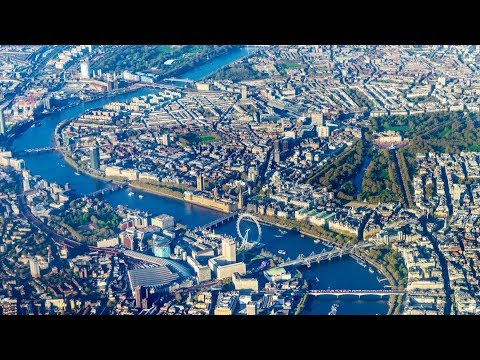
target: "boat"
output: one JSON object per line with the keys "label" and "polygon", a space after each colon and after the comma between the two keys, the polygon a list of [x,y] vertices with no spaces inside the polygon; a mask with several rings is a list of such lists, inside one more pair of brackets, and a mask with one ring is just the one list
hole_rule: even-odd
{"label": "boat", "polygon": [[140,195],[138,196],[141,200],[144,196],[140,194]]}
{"label": "boat", "polygon": [[77,170],[74,174],[77,176],[80,176],[80,174]]}
{"label": "boat", "polygon": [[133,196],[134,194],[134,193],[130,191],[128,194],[128,196]]}
{"label": "boat", "polygon": [[286,234],[287,232],[288,231],[284,230],[279,229],[279,232],[282,234]]}
{"label": "boat", "polygon": [[304,236],[304,234],[301,234],[302,239]]}
{"label": "boat", "polygon": [[366,267],[367,266],[366,263],[359,259],[357,259],[357,263],[363,267]]}
{"label": "boat", "polygon": [[317,244],[321,242],[321,240],[319,239],[315,239],[314,242],[315,243]]}
{"label": "boat", "polygon": [[372,275],[374,272],[374,271],[370,266],[368,270]]}
{"label": "boat", "polygon": [[336,315],[337,313],[337,309],[338,311],[339,305],[337,304],[333,304],[329,313],[327,314],[330,315]]}
{"label": "boat", "polygon": [[280,238],[284,236],[281,235],[272,235],[275,237]]}
{"label": "boat", "polygon": [[315,278],[316,282],[320,282],[319,281],[318,277]]}
{"label": "boat", "polygon": [[285,255],[286,253],[286,251],[282,249],[278,250],[278,253],[282,255]]}

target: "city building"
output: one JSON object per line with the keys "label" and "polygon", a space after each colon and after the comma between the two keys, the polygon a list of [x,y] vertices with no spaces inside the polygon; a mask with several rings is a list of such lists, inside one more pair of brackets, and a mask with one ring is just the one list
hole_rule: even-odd
{"label": "city building", "polygon": [[128,275],[130,286],[133,292],[138,286],[151,287],[162,287],[178,279],[179,275],[169,270],[166,266],[162,265],[148,268],[143,268],[128,270]]}
{"label": "city building", "polygon": [[255,302],[249,302],[246,306],[246,315],[257,315],[257,307]]}
{"label": "city building", "polygon": [[187,256],[187,262],[194,270],[197,276],[198,282],[208,281],[212,279],[211,269],[210,269],[208,265],[203,265],[196,259],[190,256]]}
{"label": "city building", "polygon": [[30,258],[29,260],[30,272],[32,277],[35,278],[40,278],[41,276],[41,272],[40,267],[38,261],[34,258]]}
{"label": "city building", "polygon": [[227,261],[232,262],[236,262],[236,247],[237,247],[235,239],[231,238],[224,237],[222,240],[222,255],[224,260]]}
{"label": "city building", "polygon": [[217,279],[222,279],[231,277],[236,272],[243,276],[246,272],[246,264],[243,262],[236,262],[236,253],[237,245],[235,239],[228,237],[222,237],[222,255],[212,258],[208,259],[208,264],[213,273],[215,274]]}
{"label": "city building", "polygon": [[168,229],[173,228],[175,224],[174,219],[174,217],[166,214],[162,214],[152,218],[151,221],[152,226],[155,226],[160,228],[164,230],[164,229]]}
{"label": "city building", "polygon": [[81,73],[80,75],[82,79],[90,79],[90,67],[88,62],[81,62],[80,65],[80,69]]}
{"label": "city building", "polygon": [[233,315],[234,312],[238,304],[239,298],[239,294],[236,290],[231,292],[220,292],[218,296],[214,311],[214,315]]}
{"label": "city building", "polygon": [[100,169],[100,159],[99,148],[97,147],[95,147],[90,149],[90,165],[93,169],[98,170]]}
{"label": "city building", "polygon": [[7,131],[7,128],[3,114],[3,109],[0,109],[0,135],[5,135]]}
{"label": "city building", "polygon": [[143,300],[147,298],[148,294],[148,290],[146,287],[142,286],[137,286],[134,293],[135,295],[135,307],[138,308],[142,308],[142,304]]}
{"label": "city building", "polygon": [[247,87],[246,85],[242,85],[241,88],[241,98],[243,99],[247,99],[248,94],[247,93]]}
{"label": "city building", "polygon": [[202,174],[200,173],[198,174],[197,175],[197,190],[202,191],[204,191],[204,179]]}
{"label": "city building", "polygon": [[152,249],[154,256],[164,258],[169,258],[171,254],[170,243],[170,239],[167,238],[156,234],[154,234],[153,237],[152,245]]}
{"label": "city building", "polygon": [[232,281],[236,290],[251,290],[255,292],[258,292],[258,279],[254,278],[242,278],[239,273],[234,273],[232,276]]}
{"label": "city building", "polygon": [[170,140],[169,135],[170,134],[166,133],[162,135],[162,143],[163,145],[168,146],[170,145]]}

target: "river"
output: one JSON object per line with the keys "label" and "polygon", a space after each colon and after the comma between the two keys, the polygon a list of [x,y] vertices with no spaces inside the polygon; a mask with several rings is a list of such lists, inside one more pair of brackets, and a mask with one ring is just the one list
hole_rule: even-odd
{"label": "river", "polygon": [[[135,196],[128,196],[129,188],[104,196],[105,200],[115,206],[120,204],[154,214],[165,213],[173,215],[175,219],[190,227],[204,224],[224,215],[219,212],[183,202],[179,200],[150,194],[134,189]],[[351,258],[347,258],[321,263],[303,271],[305,277],[311,280],[312,288],[325,289],[378,289],[383,288],[385,282],[379,283],[377,279],[378,273],[372,274]],[[100,107],[111,101],[124,101],[132,97],[148,94],[154,90],[143,88],[133,92],[100,99],[82,104],[50,115],[42,119],[40,126],[32,127],[15,139],[12,149],[19,150],[51,146],[54,142],[54,128],[63,120],[76,117],[87,110]],[[84,174],[76,175],[75,170],[67,164],[58,152],[50,152],[27,155],[23,157],[32,175],[39,175],[49,182],[55,182],[63,185],[68,182],[77,193],[84,194],[106,187],[106,182],[88,177]],[[327,314],[334,302],[340,304],[337,314],[386,314],[388,309],[387,300],[359,300],[342,298],[338,300],[321,297],[310,297],[303,314]],[[308,255],[313,251],[317,252],[323,250],[323,245],[314,243],[312,238],[302,237],[298,233],[290,232],[282,236],[276,227],[262,225],[262,242],[266,244],[266,249],[275,253],[282,248],[292,258],[301,253]],[[211,60],[178,77],[199,80],[225,65],[245,56],[255,48],[239,48]],[[215,230],[220,233],[236,235],[235,221],[230,221]],[[253,227],[249,235],[253,236],[256,231]],[[253,226],[250,222],[244,226]],[[137,196],[143,194],[142,200]]]}

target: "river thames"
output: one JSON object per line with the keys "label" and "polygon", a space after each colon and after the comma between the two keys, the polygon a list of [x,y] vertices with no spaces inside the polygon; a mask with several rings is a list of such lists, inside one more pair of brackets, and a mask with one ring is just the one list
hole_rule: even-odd
{"label": "river thames", "polygon": [[[128,196],[129,188],[105,195],[104,199],[113,205],[126,205],[130,208],[157,214],[164,213],[174,216],[176,220],[189,227],[202,225],[224,215],[219,212],[183,202],[179,200],[134,190],[135,196]],[[350,257],[339,259],[314,265],[310,268],[301,268],[302,272],[312,288],[317,289],[383,289],[386,282],[377,281],[383,277],[378,273],[369,271],[368,267],[363,267]],[[112,101],[123,101],[153,92],[153,89],[143,88],[133,92],[100,99],[57,112],[43,118],[40,126],[32,127],[18,137],[13,144],[13,151],[52,146],[54,142],[54,128],[63,120],[76,117],[89,109],[98,108]],[[94,179],[83,174],[76,175],[75,170],[66,163],[58,152],[43,153],[26,155],[23,158],[32,175],[38,175],[48,181],[62,184],[69,183],[78,194],[85,194],[108,186],[104,181]],[[338,300],[334,298],[310,297],[302,314],[327,314],[334,303],[339,303],[337,314],[386,314],[388,310],[388,300],[370,299],[342,298]],[[285,257],[295,258],[300,254],[309,255],[312,251],[319,252],[325,247],[320,243],[314,243],[313,239],[307,236],[302,237],[299,233],[290,231],[283,235],[277,227],[262,224],[262,242],[266,244],[265,249],[277,254],[279,250],[285,250]],[[199,80],[220,68],[246,55],[255,49],[250,47],[235,49],[226,54],[213,59],[178,77]],[[216,233],[224,233],[236,236],[236,221],[231,221],[215,229]],[[242,226],[252,226],[251,237],[257,230],[249,222]],[[143,194],[143,199],[137,196]]]}

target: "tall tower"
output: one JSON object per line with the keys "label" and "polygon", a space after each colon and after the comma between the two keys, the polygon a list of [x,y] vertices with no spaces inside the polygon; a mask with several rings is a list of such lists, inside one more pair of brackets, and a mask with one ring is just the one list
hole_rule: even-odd
{"label": "tall tower", "polygon": [[168,146],[169,146],[170,142],[169,138],[169,134],[167,133],[162,135],[162,141],[163,145]]}
{"label": "tall tower", "polygon": [[241,87],[241,98],[243,99],[247,99],[248,94],[247,93],[247,86],[243,85]]}
{"label": "tall tower", "polygon": [[0,135],[5,135],[7,131],[7,129],[6,124],[3,115],[3,109],[0,109]]}
{"label": "tall tower", "polygon": [[89,63],[87,62],[81,62],[80,67],[81,74],[80,72],[80,74],[82,79],[89,79],[90,77],[90,72]]}
{"label": "tall tower", "polygon": [[99,170],[100,168],[100,161],[99,148],[97,147],[93,147],[95,148],[91,148],[90,153],[90,159],[91,167],[96,170]]}
{"label": "tall tower", "polygon": [[197,190],[202,191],[204,191],[204,179],[202,174],[200,172],[197,176]]}
{"label": "tall tower", "polygon": [[213,191],[214,200],[217,201],[218,199],[218,190],[216,186],[215,187]]}
{"label": "tall tower", "polygon": [[28,171],[27,170],[23,170],[22,172],[23,182],[23,191],[29,191],[31,189],[29,180],[30,176]]}
{"label": "tall tower", "polygon": [[38,263],[36,259],[34,258],[30,258],[29,262],[31,275],[34,278],[40,278],[41,276],[40,268]]}
{"label": "tall tower", "polygon": [[239,185],[239,189],[238,202],[238,209],[241,210],[244,206],[243,189],[241,185]]}
{"label": "tall tower", "polygon": [[233,238],[229,238],[225,237],[222,240],[222,255],[226,261],[232,262],[236,262],[236,242]]}

